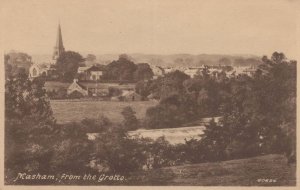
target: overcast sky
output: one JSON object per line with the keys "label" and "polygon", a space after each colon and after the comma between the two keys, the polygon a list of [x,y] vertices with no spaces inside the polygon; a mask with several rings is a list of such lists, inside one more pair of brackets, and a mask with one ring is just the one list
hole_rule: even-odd
{"label": "overcast sky", "polygon": [[39,0],[2,0],[1,11],[1,16],[3,23],[1,28],[5,52],[13,49],[26,52],[30,54],[52,54],[55,43],[58,23],[60,19],[64,44],[66,49],[85,53],[89,52],[97,54],[112,53],[148,53],[163,54],[184,53],[199,54],[203,53],[212,54],[251,54],[260,55],[265,54],[269,55],[275,51],[281,51],[292,57],[296,57],[296,1],[290,0],[209,0],[205,1],[197,0],[118,0],[111,0],[107,1],[97,0],[50,0],[45,1]]}

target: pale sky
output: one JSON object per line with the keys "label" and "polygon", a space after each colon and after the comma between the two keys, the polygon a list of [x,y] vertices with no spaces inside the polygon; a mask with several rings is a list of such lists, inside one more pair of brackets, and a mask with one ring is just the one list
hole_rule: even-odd
{"label": "pale sky", "polygon": [[192,0],[72,0],[1,0],[1,15],[2,21],[1,28],[4,50],[8,51],[12,49],[32,54],[52,54],[56,39],[57,27],[59,20],[61,24],[63,39],[66,50],[71,50],[83,53],[103,54],[108,53],[140,53],[163,54],[183,53],[198,54],[242,54],[269,55],[275,51],[281,51],[292,58],[297,56],[296,42],[297,32],[296,1],[291,0]]}

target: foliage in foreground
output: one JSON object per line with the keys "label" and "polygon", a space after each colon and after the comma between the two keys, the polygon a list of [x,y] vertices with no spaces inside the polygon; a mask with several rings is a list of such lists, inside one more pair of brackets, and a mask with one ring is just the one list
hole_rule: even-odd
{"label": "foliage in foreground", "polygon": [[[286,153],[290,161],[295,157],[296,104],[296,63],[292,61],[287,61],[283,54],[274,53],[271,59],[264,57],[264,64],[253,77],[241,76],[220,83],[214,86],[215,82],[204,74],[202,79],[197,82],[189,81],[190,85],[184,86],[180,84],[178,90],[171,80],[163,82],[171,89],[173,94],[162,100],[158,108],[165,124],[170,124],[171,118],[178,122],[185,122],[184,118],[189,117],[193,113],[200,113],[202,108],[194,105],[196,99],[200,105],[215,108],[209,112],[217,111],[224,116],[220,126],[212,121],[206,130],[201,140],[191,140],[179,145],[171,145],[163,138],[155,140],[145,139],[129,139],[125,131],[134,129],[140,125],[136,118],[132,109],[128,108],[123,110],[124,121],[121,125],[112,124],[105,116],[96,120],[86,119],[79,123],[73,123],[62,125],[56,124],[48,101],[43,88],[43,82],[39,80],[30,80],[23,74],[10,78],[6,81],[5,92],[5,170],[7,178],[6,184],[14,184],[12,180],[18,172],[37,173],[64,173],[81,174],[85,172],[125,173],[129,174],[134,171],[147,170],[167,166],[232,159],[272,153]],[[96,135],[94,140],[89,140],[87,133]],[[209,90],[201,86],[207,79]],[[179,76],[188,80],[184,75],[178,73],[170,77]],[[182,96],[181,92],[185,94],[188,88],[189,96]],[[224,84],[222,93],[217,90]],[[218,96],[210,96],[214,92],[218,92]],[[226,93],[226,98],[219,100]],[[150,110],[147,114],[156,112]],[[158,119],[150,122],[158,122]],[[164,112],[165,108],[169,112]]]}

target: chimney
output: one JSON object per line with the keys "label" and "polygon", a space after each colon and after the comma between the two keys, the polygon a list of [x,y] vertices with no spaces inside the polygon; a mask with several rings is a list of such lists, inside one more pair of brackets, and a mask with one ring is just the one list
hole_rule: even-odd
{"label": "chimney", "polygon": [[78,81],[77,77],[76,79],[75,77],[73,80],[74,83],[77,83]]}

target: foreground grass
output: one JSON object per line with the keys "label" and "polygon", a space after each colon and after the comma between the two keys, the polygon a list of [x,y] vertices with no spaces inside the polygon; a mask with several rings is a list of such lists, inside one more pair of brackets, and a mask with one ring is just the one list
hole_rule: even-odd
{"label": "foreground grass", "polygon": [[[226,161],[221,162],[209,163],[194,164],[161,168],[152,171],[135,173],[130,180],[130,185],[176,185],[203,186],[294,186],[296,183],[296,166],[295,164],[288,166],[286,162],[286,158],[282,155],[267,155],[251,158]],[[270,180],[274,180],[277,182],[258,182],[259,179]]]}

